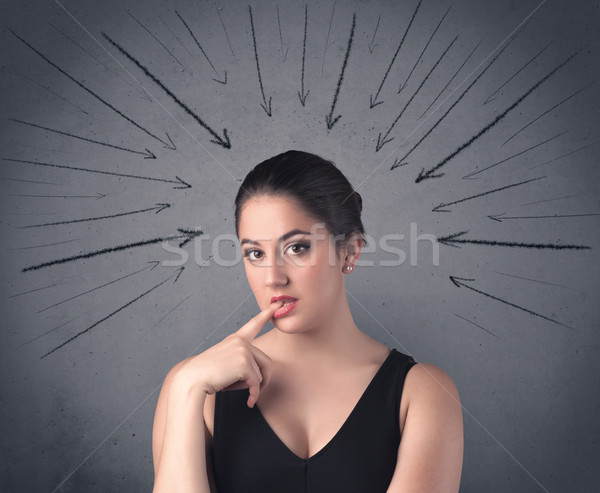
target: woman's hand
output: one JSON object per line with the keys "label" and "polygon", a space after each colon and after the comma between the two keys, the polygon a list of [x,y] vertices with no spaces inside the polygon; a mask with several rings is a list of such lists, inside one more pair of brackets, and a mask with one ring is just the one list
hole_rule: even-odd
{"label": "woman's hand", "polygon": [[189,389],[200,389],[207,394],[213,394],[221,390],[231,390],[249,388],[248,406],[252,408],[257,401],[261,390],[268,384],[271,368],[271,359],[264,352],[252,345],[252,341],[271,318],[276,310],[282,306],[282,302],[278,301],[270,305],[250,320],[238,330],[204,352],[187,360],[178,370],[174,377],[178,383]]}

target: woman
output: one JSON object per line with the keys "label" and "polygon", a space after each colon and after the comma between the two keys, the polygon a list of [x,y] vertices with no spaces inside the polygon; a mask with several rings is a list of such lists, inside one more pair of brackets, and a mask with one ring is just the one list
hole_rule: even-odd
{"label": "woman", "polygon": [[[354,322],[348,304],[343,277],[353,271],[364,243],[361,219],[362,199],[334,164],[315,155],[290,150],[257,165],[243,181],[235,201],[236,230],[241,243],[246,274],[261,312],[218,344],[176,365],[167,375],[157,405],[153,434],[155,492],[310,492],[458,492],[462,465],[463,445],[462,413],[458,393],[450,377],[435,365],[416,362],[409,356],[387,347],[361,332]],[[269,320],[276,327],[257,338],[260,331]]]}

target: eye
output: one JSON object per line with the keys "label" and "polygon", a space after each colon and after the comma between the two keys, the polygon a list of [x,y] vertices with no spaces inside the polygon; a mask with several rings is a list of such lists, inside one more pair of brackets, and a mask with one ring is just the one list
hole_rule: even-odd
{"label": "eye", "polygon": [[263,254],[258,250],[246,250],[244,253],[244,257],[246,257],[251,261],[256,261],[261,259]]}
{"label": "eye", "polygon": [[291,245],[286,249],[293,255],[301,255],[310,249],[310,245],[301,243],[295,243]]}

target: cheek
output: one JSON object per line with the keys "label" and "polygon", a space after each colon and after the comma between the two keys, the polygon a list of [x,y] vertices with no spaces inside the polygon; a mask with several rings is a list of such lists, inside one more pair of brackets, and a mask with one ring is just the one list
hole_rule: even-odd
{"label": "cheek", "polygon": [[259,270],[255,268],[245,266],[246,277],[251,288],[254,293],[257,293],[261,288],[262,283],[262,279],[261,274]]}
{"label": "cheek", "polygon": [[337,274],[337,265],[331,265],[327,257],[326,256],[314,265],[308,268],[305,274],[306,279],[313,287],[314,292],[319,294],[317,297],[329,297],[337,292],[339,288],[339,280]]}

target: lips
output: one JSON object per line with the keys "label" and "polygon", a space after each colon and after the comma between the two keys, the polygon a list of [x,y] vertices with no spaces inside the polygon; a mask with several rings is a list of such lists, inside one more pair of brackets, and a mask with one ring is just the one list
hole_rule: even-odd
{"label": "lips", "polygon": [[282,301],[285,303],[281,307],[276,310],[273,315],[273,318],[279,318],[284,316],[291,312],[298,304],[298,300],[292,297],[284,295],[279,296],[273,296],[271,299],[271,303],[278,301]]}
{"label": "lips", "polygon": [[279,296],[273,296],[271,299],[271,303],[278,301],[283,301],[284,305],[297,301],[297,299],[293,297],[285,295],[281,295]]}

